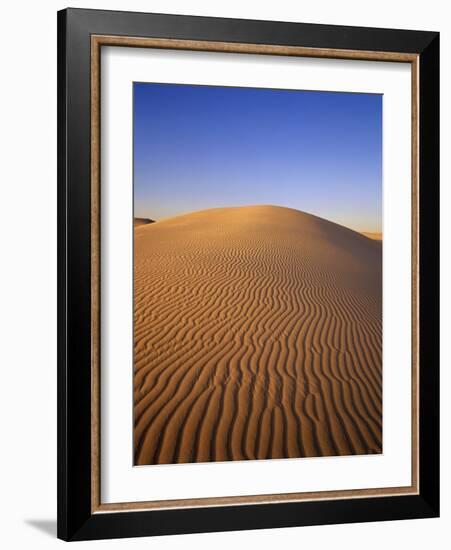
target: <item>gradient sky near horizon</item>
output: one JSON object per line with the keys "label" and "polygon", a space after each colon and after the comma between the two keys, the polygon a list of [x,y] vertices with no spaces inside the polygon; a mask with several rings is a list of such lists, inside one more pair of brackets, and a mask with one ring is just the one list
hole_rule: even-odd
{"label": "gradient sky near horizon", "polygon": [[263,204],[285,206],[314,214],[358,231],[381,231],[382,219],[382,95],[367,94],[143,83],[134,83],[134,216],[157,220],[183,213],[217,207]]}

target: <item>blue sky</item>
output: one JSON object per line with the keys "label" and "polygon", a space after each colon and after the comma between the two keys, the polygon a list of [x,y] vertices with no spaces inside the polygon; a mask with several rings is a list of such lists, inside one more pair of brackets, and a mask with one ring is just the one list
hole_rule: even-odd
{"label": "blue sky", "polygon": [[381,231],[382,213],[382,95],[363,94],[142,83],[134,83],[134,194],[135,216],[159,219],[206,208],[260,204],[285,206],[314,214],[359,231]]}

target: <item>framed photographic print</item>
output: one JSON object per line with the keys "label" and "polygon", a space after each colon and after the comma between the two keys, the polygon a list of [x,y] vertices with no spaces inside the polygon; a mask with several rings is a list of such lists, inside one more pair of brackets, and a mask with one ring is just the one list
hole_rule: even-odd
{"label": "framed photographic print", "polygon": [[59,204],[58,537],[74,540],[432,517],[439,514],[438,270],[439,132],[439,34],[430,32],[70,9],[58,13],[58,182]]}

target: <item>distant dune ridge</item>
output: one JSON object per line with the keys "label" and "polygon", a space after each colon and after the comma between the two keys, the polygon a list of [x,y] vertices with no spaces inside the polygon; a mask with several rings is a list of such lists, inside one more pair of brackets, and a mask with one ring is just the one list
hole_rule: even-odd
{"label": "distant dune ridge", "polygon": [[135,217],[134,220],[134,227],[139,227],[137,226],[145,225],[149,224],[154,223],[154,220],[147,218],[139,218]]}
{"label": "distant dune ridge", "polygon": [[382,233],[378,232],[362,232],[362,234],[371,239],[378,241],[382,241]]}
{"label": "distant dune ridge", "polygon": [[381,244],[335,223],[295,210],[268,205],[205,210],[135,227],[135,338],[134,419],[135,465],[380,453],[382,449],[382,255]]}

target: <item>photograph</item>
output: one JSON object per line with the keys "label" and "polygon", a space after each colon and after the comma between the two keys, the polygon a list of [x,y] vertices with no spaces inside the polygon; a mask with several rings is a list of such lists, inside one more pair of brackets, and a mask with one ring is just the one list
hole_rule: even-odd
{"label": "photograph", "polygon": [[383,173],[383,94],[197,85],[133,81],[133,333],[134,337],[133,380],[133,462],[134,466],[381,454],[383,450],[382,331]]}
{"label": "photograph", "polygon": [[[362,523],[386,534],[385,541],[413,539],[415,549],[425,545],[418,531],[440,515],[440,214],[440,29],[430,16],[388,7],[359,19],[357,11],[330,3],[326,21],[323,7],[304,5],[302,12],[221,12],[208,6],[188,14],[183,4],[173,13],[111,9],[60,8],[57,17],[57,124],[38,125],[51,134],[57,125],[57,461],[57,538],[68,541],[111,539],[189,534],[195,545],[213,533],[264,529],[273,547],[288,528],[312,526],[301,534],[316,545],[321,526],[333,546],[336,523],[350,542]],[[40,267],[42,247],[22,247],[29,265]],[[40,115],[36,103],[20,99],[22,107]],[[25,63],[28,80],[43,68]],[[53,224],[55,219],[35,209],[42,221]],[[11,213],[26,204],[9,200]],[[47,186],[32,184],[39,197]]]}

